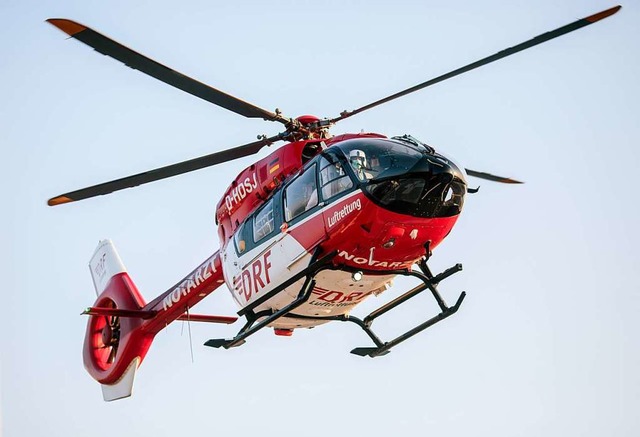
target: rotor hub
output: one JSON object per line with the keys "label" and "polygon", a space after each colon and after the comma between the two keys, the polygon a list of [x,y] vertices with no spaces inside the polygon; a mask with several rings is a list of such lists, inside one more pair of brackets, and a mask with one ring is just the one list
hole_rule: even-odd
{"label": "rotor hub", "polygon": [[310,124],[318,123],[321,119],[313,115],[302,115],[296,118],[296,120],[300,122],[303,126],[312,125]]}
{"label": "rotor hub", "polygon": [[114,331],[110,324],[106,324],[102,330],[102,343],[106,346],[112,346],[115,341],[114,335]]}

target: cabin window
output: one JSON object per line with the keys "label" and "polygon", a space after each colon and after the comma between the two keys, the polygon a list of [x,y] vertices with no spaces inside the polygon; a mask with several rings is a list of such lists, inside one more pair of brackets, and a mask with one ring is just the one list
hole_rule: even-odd
{"label": "cabin window", "polygon": [[235,232],[234,237],[234,241],[236,248],[238,254],[241,254],[245,252],[246,248],[246,243],[244,237],[244,224],[238,227]]}
{"label": "cabin window", "polygon": [[339,162],[331,163],[324,157],[322,157],[319,162],[320,168],[320,178],[321,190],[323,199],[329,199],[353,187],[353,182],[345,172],[341,163]]}
{"label": "cabin window", "polygon": [[285,217],[285,221],[290,221],[314,207],[318,204],[318,200],[315,165],[313,165],[288,185],[285,190],[285,199],[284,203]]}
{"label": "cabin window", "polygon": [[274,229],[274,222],[273,199],[272,199],[255,215],[254,219],[253,230],[253,234],[254,242],[258,242],[271,233]]}

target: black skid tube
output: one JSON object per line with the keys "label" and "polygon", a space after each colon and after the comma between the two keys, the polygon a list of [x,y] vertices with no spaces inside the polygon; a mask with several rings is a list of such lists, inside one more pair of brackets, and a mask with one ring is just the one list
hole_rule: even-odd
{"label": "black skid tube", "polygon": [[[330,316],[326,317],[299,315],[289,313],[283,317],[313,320],[323,320],[351,322],[359,326],[371,339],[376,347],[357,347],[350,352],[356,355],[374,357],[386,355],[390,349],[430,327],[456,313],[466,296],[466,292],[461,292],[454,306],[448,307],[438,292],[437,287],[441,281],[462,270],[462,264],[457,264],[435,276],[430,271],[425,258],[418,264],[421,272],[409,270],[393,272],[400,275],[418,277],[422,283],[386,304],[373,311],[363,319],[348,315]],[[428,288],[441,309],[440,313],[388,342],[384,342],[371,330],[371,325],[375,319],[414,297]],[[376,271],[362,271],[366,274],[381,274]]]}
{"label": "black skid tube", "polygon": [[[417,263],[421,271],[408,270],[398,270],[382,272],[357,270],[367,275],[385,275],[392,274],[417,277],[422,283],[375,310],[362,319],[349,315],[327,316],[316,316],[298,315],[292,311],[309,300],[315,285],[315,275],[324,270],[333,270],[358,271],[343,266],[337,267],[331,264],[336,251],[319,258],[320,251],[318,247],[307,267],[282,284],[237,313],[246,317],[247,322],[233,339],[211,339],[204,343],[207,346],[226,349],[244,344],[246,338],[281,318],[290,318],[312,320],[351,322],[359,326],[369,337],[375,345],[374,347],[361,347],[353,349],[351,353],[361,356],[377,357],[387,354],[390,349],[457,312],[466,295],[463,290],[453,307],[448,307],[436,288],[441,281],[462,270],[462,264],[457,264],[437,275],[433,275],[427,265],[427,256]],[[388,342],[384,342],[371,330],[371,325],[375,319],[426,290],[430,290],[440,309],[440,313]],[[286,306],[278,310],[266,310],[254,312],[256,308],[299,280],[304,278],[304,282],[296,298]]]}

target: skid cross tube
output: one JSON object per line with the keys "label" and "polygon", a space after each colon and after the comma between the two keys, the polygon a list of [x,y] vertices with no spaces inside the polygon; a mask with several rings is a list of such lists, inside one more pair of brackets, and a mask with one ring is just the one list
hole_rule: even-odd
{"label": "skid cross tube", "polygon": [[418,265],[422,273],[415,271],[409,270],[403,275],[408,276],[413,276],[419,278],[423,283],[407,292],[395,299],[372,312],[364,318],[362,325],[353,320],[355,323],[360,325],[371,338],[370,327],[374,320],[378,317],[410,299],[428,288],[431,292],[441,310],[439,314],[393,339],[381,345],[374,340],[376,347],[362,347],[353,349],[351,353],[361,356],[365,356],[374,357],[384,355],[389,352],[391,348],[406,340],[440,321],[456,313],[463,301],[466,295],[464,291],[459,296],[454,306],[448,307],[436,288],[441,281],[462,270],[462,264],[457,264],[437,275],[433,275],[427,265],[427,261],[429,253],[427,248],[427,256],[420,261]]}
{"label": "skid cross tube", "polygon": [[366,333],[376,345],[379,349],[385,346],[385,343],[380,340],[379,338],[370,328],[364,321],[354,316],[348,315],[348,314],[332,316],[315,316],[301,315],[290,313],[284,316],[286,318],[291,318],[307,320],[337,321],[354,323],[363,329]]}
{"label": "skid cross tube", "polygon": [[413,336],[426,329],[438,322],[456,313],[465,297],[466,293],[463,291],[453,307],[448,308],[432,318],[388,342],[384,343],[382,347],[377,347],[373,348],[369,347],[362,347],[353,349],[351,353],[362,356],[376,357],[387,354],[390,349]]}
{"label": "skid cross tube", "polygon": [[[373,321],[373,320],[406,301],[428,288],[433,292],[432,287],[434,290],[438,283],[452,275],[462,270],[462,264],[456,264],[456,265],[446,270],[435,277],[428,274],[426,275],[428,279],[425,281],[421,276],[408,274],[412,276],[417,276],[424,282],[386,304],[375,310],[365,317],[363,321],[369,327]],[[439,304],[442,302],[442,298],[440,301],[436,298]]]}

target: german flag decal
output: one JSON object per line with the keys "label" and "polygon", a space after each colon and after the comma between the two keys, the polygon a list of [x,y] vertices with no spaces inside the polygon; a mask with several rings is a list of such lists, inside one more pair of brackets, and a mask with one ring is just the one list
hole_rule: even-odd
{"label": "german flag decal", "polygon": [[270,162],[268,167],[269,169],[269,173],[270,175],[279,170],[280,169],[279,158],[275,158],[272,162]]}

